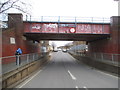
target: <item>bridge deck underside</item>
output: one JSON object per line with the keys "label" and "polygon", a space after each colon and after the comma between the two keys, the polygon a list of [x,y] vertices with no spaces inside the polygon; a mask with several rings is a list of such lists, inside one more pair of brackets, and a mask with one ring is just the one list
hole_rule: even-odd
{"label": "bridge deck underside", "polygon": [[26,33],[23,35],[27,37],[27,39],[35,40],[39,41],[40,40],[60,40],[64,41],[62,40],[67,41],[92,41],[102,39],[104,39],[110,36],[109,34],[77,34],[73,33],[75,34],[61,33],[57,34],[59,33],[55,34],[57,33]]}

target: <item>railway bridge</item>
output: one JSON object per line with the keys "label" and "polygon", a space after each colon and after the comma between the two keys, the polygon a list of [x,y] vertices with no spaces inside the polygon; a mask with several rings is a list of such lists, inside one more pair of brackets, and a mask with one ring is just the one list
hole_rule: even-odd
{"label": "railway bridge", "polygon": [[[19,86],[19,85],[16,87],[22,87],[27,88],[31,86],[40,88],[41,87],[50,87],[48,83],[44,84],[39,81],[43,81],[44,78],[46,78],[49,80],[53,80],[53,82],[51,86],[52,88],[54,87],[59,88],[57,87],[86,88],[85,83],[89,89],[94,87],[93,83],[87,82],[88,81],[87,74],[91,76],[89,77],[91,78],[95,77],[96,88],[102,87],[101,84],[104,87],[111,88],[112,84],[114,88],[117,88],[116,84],[118,84],[118,79],[111,77],[107,77],[111,79],[109,80],[105,79],[106,76],[101,76],[104,74],[100,74],[100,73],[93,70],[88,70],[86,66],[84,66],[81,62],[77,63],[73,60],[81,61],[87,64],[88,65],[99,69],[118,74],[120,57],[120,42],[119,37],[120,39],[119,24],[120,18],[119,16],[115,16],[111,17],[108,21],[106,18],[86,18],[74,17],[73,16],[71,21],[71,19],[67,19],[67,20],[63,17],[53,17],[53,19],[50,18],[52,17],[41,17],[41,19],[37,21],[31,19],[31,20],[25,19],[27,20],[23,20],[23,16],[22,14],[14,13],[10,13],[12,14],[8,14],[8,19],[7,23],[9,27],[2,30],[2,41],[0,50],[2,51],[1,62],[2,60],[2,73],[3,77],[2,84],[3,88],[6,88],[12,86],[17,86],[12,84],[19,83],[18,80],[22,80],[34,71],[38,70],[39,66],[40,67],[47,62],[48,63],[50,63],[46,66],[47,70],[43,68],[45,71],[42,75],[42,72],[41,75],[38,74],[42,71],[40,70],[34,77],[38,75],[43,78],[37,79],[39,78],[37,77],[30,83],[26,85],[24,84]],[[73,52],[69,54],[68,53],[58,52],[52,52],[52,55],[49,51],[43,53],[41,47],[49,47],[48,42],[49,40],[68,41],[86,41],[88,46],[88,51],[86,55],[82,56],[79,54]],[[23,54],[19,57],[21,57],[21,65],[16,65],[16,59],[15,52],[18,48],[22,48]],[[85,75],[86,78],[84,78],[83,83],[79,84],[82,79],[82,77]],[[34,81],[38,79],[39,80],[35,82],[37,82],[41,84],[41,85],[36,84],[35,86]],[[97,75],[101,78],[99,79],[95,76]],[[54,82],[56,81],[54,80],[58,80],[58,84]],[[63,82],[60,80],[63,80],[65,84],[60,83]],[[81,70],[84,74],[80,74]],[[91,75],[90,71],[95,75]],[[50,76],[46,74],[44,74],[48,72]],[[98,79],[99,81],[100,80],[99,84],[97,84]],[[60,78],[63,78],[60,76],[63,76],[64,80]],[[73,79],[69,79],[69,75],[71,78]],[[42,42],[40,41],[44,41],[44,43]],[[107,82],[112,81],[109,83]],[[74,72],[75,76],[73,74]],[[59,70],[60,72],[57,71]],[[57,74],[59,73],[60,75]],[[67,83],[70,82],[69,84]],[[74,84],[72,83],[75,82]],[[75,84],[76,86],[73,85]],[[50,56],[51,55],[51,59]]]}

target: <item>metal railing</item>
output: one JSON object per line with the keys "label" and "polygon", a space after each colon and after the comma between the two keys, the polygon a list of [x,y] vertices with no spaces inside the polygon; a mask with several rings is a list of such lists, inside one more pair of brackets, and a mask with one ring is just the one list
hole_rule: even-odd
{"label": "metal railing", "polygon": [[[44,22],[59,22],[57,23],[61,22],[65,22],[80,23],[110,23],[110,17],[81,17],[67,16],[47,16],[33,17],[23,16],[23,21],[29,21]],[[6,23],[8,20],[8,18],[7,18],[3,21],[0,20],[0,28],[8,28],[8,24]]]}
{"label": "metal railing", "polygon": [[118,66],[120,63],[120,54],[116,54],[106,53],[86,53],[82,51],[83,52],[79,52],[75,50],[70,50],[69,52],[72,54],[79,56],[83,56],[91,58],[91,59],[100,61],[105,63],[112,64]]}
{"label": "metal railing", "polygon": [[42,16],[38,17],[24,17],[23,20],[26,21],[33,21],[46,22],[59,22],[57,23],[62,22],[72,22],[76,23],[80,22],[91,23],[110,23],[110,18],[106,17],[81,17],[67,16]]}
{"label": "metal railing", "polygon": [[94,59],[94,60],[98,60],[103,62],[113,64],[118,66],[119,63],[120,65],[120,54],[116,54],[108,53],[87,53],[86,56]]}
{"label": "metal railing", "polygon": [[[2,64],[2,74],[4,74],[11,71],[23,66],[32,62],[36,60],[42,60],[39,58],[41,58],[47,55],[47,53],[33,53],[29,54],[25,54],[18,56],[20,55],[15,56],[11,56],[3,57],[1,58]],[[18,63],[18,59],[20,59],[20,63]],[[19,57],[21,58],[18,58]]]}

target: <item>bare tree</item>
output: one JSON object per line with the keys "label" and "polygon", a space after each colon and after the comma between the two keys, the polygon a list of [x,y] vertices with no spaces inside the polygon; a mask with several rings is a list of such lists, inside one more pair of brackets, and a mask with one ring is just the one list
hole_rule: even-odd
{"label": "bare tree", "polygon": [[13,8],[18,10],[24,13],[27,13],[28,15],[27,7],[28,9],[31,5],[26,3],[21,0],[2,0],[4,1],[1,0],[0,3],[0,14],[3,13],[4,13],[10,9]]}

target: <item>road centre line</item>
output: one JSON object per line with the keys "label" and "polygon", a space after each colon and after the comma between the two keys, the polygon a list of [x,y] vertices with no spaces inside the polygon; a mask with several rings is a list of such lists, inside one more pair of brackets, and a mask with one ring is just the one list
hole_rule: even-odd
{"label": "road centre line", "polygon": [[87,90],[88,90],[86,86],[82,87]]}
{"label": "road centre line", "polygon": [[74,87],[78,90],[79,90],[79,87],[78,86]]}
{"label": "road centre line", "polygon": [[29,82],[41,72],[43,70],[41,70],[39,71],[29,79],[19,87],[17,88],[22,88],[24,86]]}
{"label": "road centre line", "polygon": [[[106,73],[97,69],[93,69],[96,71],[106,75],[110,76],[114,78],[117,78],[118,80],[119,77]],[[80,62],[74,58],[73,60],[74,60],[78,63]],[[87,65],[83,63],[85,65],[90,68],[95,68],[93,67],[87,66]]]}
{"label": "road centre line", "polygon": [[78,86],[74,87],[77,88],[78,88]]}
{"label": "road centre line", "polygon": [[68,70],[69,75],[71,76],[73,80],[76,80],[76,77]]}

